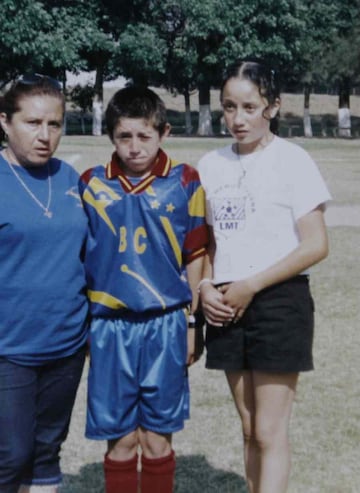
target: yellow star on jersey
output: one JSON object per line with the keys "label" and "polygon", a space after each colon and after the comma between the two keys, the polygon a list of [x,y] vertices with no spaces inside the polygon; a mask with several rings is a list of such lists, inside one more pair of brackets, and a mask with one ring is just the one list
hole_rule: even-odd
{"label": "yellow star on jersey", "polygon": [[171,213],[175,210],[175,206],[171,203],[170,203],[166,205],[166,210],[167,212],[171,212]]}
{"label": "yellow star on jersey", "polygon": [[160,205],[159,201],[157,200],[152,200],[150,204],[152,209],[159,209]]}

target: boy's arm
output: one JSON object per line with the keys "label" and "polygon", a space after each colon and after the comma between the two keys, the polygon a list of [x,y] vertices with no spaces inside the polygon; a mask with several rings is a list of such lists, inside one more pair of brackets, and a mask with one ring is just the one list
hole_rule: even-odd
{"label": "boy's arm", "polygon": [[198,289],[198,285],[201,279],[203,270],[204,258],[206,257],[202,256],[193,260],[186,265],[187,276],[190,287],[192,294],[191,313],[195,313],[198,307],[199,297]]}
{"label": "boy's arm", "polygon": [[[191,288],[192,296],[191,313],[194,314],[198,307],[199,300],[199,296],[197,287],[201,279],[203,267],[204,257],[198,257],[186,265],[187,276],[190,287]],[[197,359],[195,352],[195,341],[196,331],[195,327],[188,327],[188,357],[187,361],[188,365],[193,364]]]}
{"label": "boy's arm", "polygon": [[188,363],[191,364],[199,358],[202,352],[203,344],[203,325],[199,319],[199,297],[198,288],[202,275],[204,259],[208,242],[208,230],[205,219],[205,192],[201,185],[199,175],[196,169],[191,166],[185,164],[183,168],[182,183],[185,193],[188,198],[188,206],[189,218],[186,237],[184,242],[183,257],[186,267],[188,280],[192,294],[191,315],[196,315],[195,322],[193,317],[190,325],[189,323],[188,337],[189,341],[188,349]]}

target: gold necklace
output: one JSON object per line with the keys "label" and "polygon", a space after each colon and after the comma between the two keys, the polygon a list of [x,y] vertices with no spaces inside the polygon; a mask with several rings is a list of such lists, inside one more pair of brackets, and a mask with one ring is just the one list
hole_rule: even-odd
{"label": "gold necklace", "polygon": [[7,160],[5,159],[9,167],[18,181],[25,190],[38,206],[44,211],[44,215],[50,219],[52,218],[53,214],[50,210],[49,211],[52,197],[52,186],[49,165],[47,161],[47,170],[48,174],[47,178],[48,184],[48,197],[46,206],[41,202],[29,188],[16,171],[14,166],[11,164],[8,151],[6,147],[5,151]]}

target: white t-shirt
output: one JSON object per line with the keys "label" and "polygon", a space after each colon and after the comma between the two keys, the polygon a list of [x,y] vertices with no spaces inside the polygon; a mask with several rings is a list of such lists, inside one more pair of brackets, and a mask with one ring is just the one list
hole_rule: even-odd
{"label": "white t-shirt", "polygon": [[299,146],[280,138],[275,137],[269,145],[260,151],[242,156],[233,152],[231,145],[208,153],[199,161],[198,169],[206,195],[207,213],[207,223],[213,227],[216,243],[216,252],[214,262],[214,283],[228,282],[247,278],[266,269],[283,258],[298,246],[299,240],[296,224],[297,220],[318,206],[327,202],[331,197],[316,165],[307,152]]}

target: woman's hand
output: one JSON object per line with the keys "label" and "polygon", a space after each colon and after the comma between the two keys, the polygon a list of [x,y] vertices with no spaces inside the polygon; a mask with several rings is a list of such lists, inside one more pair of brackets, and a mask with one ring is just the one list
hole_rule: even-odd
{"label": "woman's hand", "polygon": [[225,305],[233,310],[233,321],[238,321],[243,315],[246,309],[252,300],[256,292],[256,291],[247,280],[243,280],[237,281],[219,287],[219,290],[222,294],[222,301]]}
{"label": "woman's hand", "polygon": [[212,284],[208,283],[200,287],[201,304],[204,315],[207,322],[212,325],[217,326],[222,326],[227,323],[231,322],[233,318],[235,313],[232,308],[224,303],[223,294],[216,288]]}

